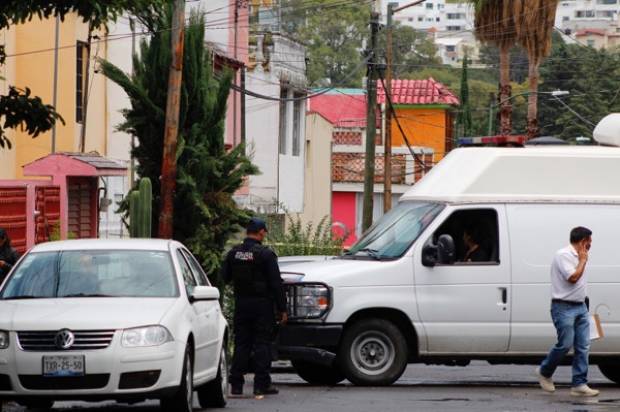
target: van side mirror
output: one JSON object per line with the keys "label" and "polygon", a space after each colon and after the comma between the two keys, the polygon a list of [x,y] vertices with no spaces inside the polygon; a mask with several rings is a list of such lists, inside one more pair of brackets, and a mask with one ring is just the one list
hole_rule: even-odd
{"label": "van side mirror", "polygon": [[456,250],[454,241],[452,237],[448,234],[444,234],[439,237],[437,243],[437,255],[439,263],[444,264],[453,264],[456,259]]}
{"label": "van side mirror", "polygon": [[427,267],[435,267],[437,264],[450,265],[454,263],[456,259],[456,253],[454,240],[449,234],[440,235],[437,241],[437,244],[429,243],[422,248],[422,264]]}
{"label": "van side mirror", "polygon": [[422,252],[422,262],[423,266],[428,267],[433,267],[437,264],[438,258],[438,249],[436,245],[428,244],[423,247]]}

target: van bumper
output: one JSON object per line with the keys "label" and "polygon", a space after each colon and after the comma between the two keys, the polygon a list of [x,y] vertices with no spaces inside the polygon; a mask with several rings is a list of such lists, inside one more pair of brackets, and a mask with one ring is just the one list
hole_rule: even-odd
{"label": "van bumper", "polygon": [[296,324],[292,323],[281,328],[279,340],[279,358],[289,360],[301,360],[326,365],[332,365],[336,357],[336,352],[339,344],[343,329],[343,324]]}

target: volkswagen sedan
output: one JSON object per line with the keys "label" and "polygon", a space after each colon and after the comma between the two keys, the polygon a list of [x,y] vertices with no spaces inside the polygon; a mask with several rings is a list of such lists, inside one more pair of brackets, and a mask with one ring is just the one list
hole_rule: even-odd
{"label": "volkswagen sedan", "polygon": [[201,407],[222,407],[226,405],[227,382],[226,354],[227,324],[221,312],[218,289],[211,286],[199,263],[182,244],[174,241],[148,239],[142,240],[84,240],[46,243],[36,246],[23,257],[6,279],[0,290],[0,400],[13,400],[27,407],[51,408],[55,400],[82,400],[89,401],[112,400],[133,403],[149,399],[161,399],[162,410],[186,412],[191,410],[195,390]]}

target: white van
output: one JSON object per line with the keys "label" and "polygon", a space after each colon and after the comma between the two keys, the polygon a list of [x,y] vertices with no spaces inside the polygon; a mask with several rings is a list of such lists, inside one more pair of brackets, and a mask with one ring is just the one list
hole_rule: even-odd
{"label": "white van", "polygon": [[[474,148],[454,150],[417,184],[343,256],[326,261],[287,265],[283,270],[288,290],[291,321],[281,332],[281,357],[291,359],[300,377],[314,384],[334,384],[346,378],[358,385],[387,385],[396,381],[409,363],[464,365],[475,359],[501,364],[532,364],[540,362],[555,341],[555,330],[550,319],[550,264],[556,251],[569,243],[569,231],[576,226],[585,226],[593,230],[593,244],[588,265],[590,309],[600,315],[606,337],[591,344],[591,363],[598,363],[603,375],[620,384],[620,148],[559,146],[540,148]],[[475,226],[484,255],[464,263],[463,230]]]}

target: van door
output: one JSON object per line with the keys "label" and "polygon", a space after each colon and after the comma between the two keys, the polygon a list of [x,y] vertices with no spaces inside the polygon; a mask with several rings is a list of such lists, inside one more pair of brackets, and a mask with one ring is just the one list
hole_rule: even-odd
{"label": "van door", "polygon": [[[447,207],[428,232],[427,237],[417,244],[414,254],[414,276],[418,309],[426,334],[428,352],[433,354],[452,353],[494,353],[507,351],[510,337],[510,286],[511,276],[508,247],[505,206],[501,205],[477,206]],[[425,245],[436,244],[440,235],[449,235],[455,241],[455,263],[437,264],[433,267],[423,265],[422,252]]]}

